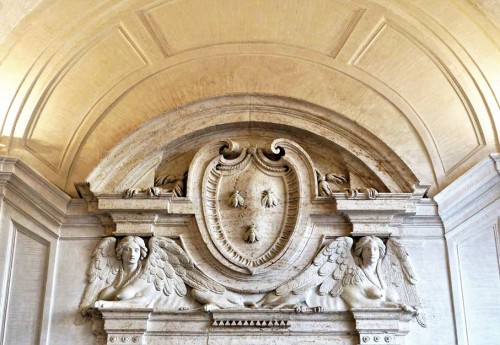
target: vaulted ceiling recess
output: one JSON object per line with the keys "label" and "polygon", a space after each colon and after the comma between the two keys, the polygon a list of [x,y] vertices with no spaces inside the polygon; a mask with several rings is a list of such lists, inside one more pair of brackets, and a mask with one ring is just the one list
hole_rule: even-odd
{"label": "vaulted ceiling recess", "polygon": [[[287,132],[279,137],[294,136],[320,156],[325,145],[335,149],[339,156],[325,159],[325,165],[351,161],[350,171],[389,191],[408,190],[416,180],[431,185],[430,195],[434,195],[489,153],[498,150],[498,75],[495,71],[499,50],[493,41],[499,30],[480,12],[487,3],[428,1],[407,2],[322,0],[304,1],[152,1],[138,0],[116,1],[45,1],[41,2],[5,39],[0,49],[0,114],[2,118],[1,150],[5,154],[20,157],[56,185],[72,196],[77,196],[73,183],[91,179],[117,162],[128,165],[113,168],[113,181],[101,182],[99,188],[113,188],[137,182],[127,174],[137,160],[145,160],[144,169],[155,166],[154,154],[175,155],[181,151],[195,150],[205,138],[238,137],[257,135],[260,139],[275,137],[271,132]],[[110,152],[117,147],[125,147],[134,137],[141,144],[121,158]],[[147,147],[138,138],[146,138],[146,127],[150,130]]]}

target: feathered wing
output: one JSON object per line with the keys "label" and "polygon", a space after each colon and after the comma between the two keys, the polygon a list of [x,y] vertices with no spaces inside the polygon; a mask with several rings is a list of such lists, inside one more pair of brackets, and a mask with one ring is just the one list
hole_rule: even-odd
{"label": "feathered wing", "polygon": [[387,250],[381,266],[385,282],[388,289],[395,289],[401,299],[401,303],[414,307],[417,311],[416,317],[419,324],[423,327],[427,326],[425,313],[423,309],[422,304],[417,291],[416,284],[417,279],[410,262],[409,256],[402,243],[395,239],[391,238],[386,243]]}
{"label": "feathered wing", "polygon": [[[116,239],[113,237],[107,237],[101,241],[93,252],[91,265],[88,271],[88,283],[86,287],[79,307],[80,309],[80,316],[85,316],[86,307],[93,306],[97,299],[100,292],[106,287],[110,286],[115,279],[118,271],[120,267],[120,263],[116,257],[115,246],[116,248]],[[80,323],[85,320],[77,317],[76,323]]]}
{"label": "feathered wing", "polygon": [[330,242],[320,250],[310,266],[297,277],[276,289],[276,295],[281,296],[290,293],[299,295],[312,288],[319,286],[318,292],[321,296],[329,293],[334,297],[340,296],[345,286],[353,284],[358,284],[364,279],[352,256],[351,251],[353,240],[348,237],[340,237],[335,240]]}
{"label": "feathered wing", "polygon": [[141,278],[154,285],[157,291],[162,291],[167,297],[175,292],[179,296],[185,296],[187,292],[186,284],[194,288],[204,291],[209,290],[216,293],[221,294],[225,291],[224,287],[198,272],[192,261],[184,250],[172,240],[164,237],[152,237],[149,241],[149,247],[150,253],[146,261]]}

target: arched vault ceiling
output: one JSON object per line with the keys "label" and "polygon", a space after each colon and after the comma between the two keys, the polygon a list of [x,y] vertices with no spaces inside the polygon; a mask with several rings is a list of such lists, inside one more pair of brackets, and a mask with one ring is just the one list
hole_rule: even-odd
{"label": "arched vault ceiling", "polygon": [[[3,154],[20,157],[67,193],[75,195],[74,183],[83,181],[109,151],[148,121],[183,106],[231,95],[271,95],[305,102],[329,109],[333,115],[352,121],[380,139],[402,159],[422,183],[431,184],[433,193],[440,190],[489,153],[498,150],[500,62],[498,42],[499,30],[474,4],[454,1],[351,1],[329,0],[287,1],[208,1],[204,0],[152,1],[46,1],[41,2],[4,40],[0,49],[0,114],[2,121],[1,149]],[[275,117],[272,122],[294,125],[292,119]],[[242,121],[254,121],[251,109]],[[174,125],[178,118],[168,118]]]}

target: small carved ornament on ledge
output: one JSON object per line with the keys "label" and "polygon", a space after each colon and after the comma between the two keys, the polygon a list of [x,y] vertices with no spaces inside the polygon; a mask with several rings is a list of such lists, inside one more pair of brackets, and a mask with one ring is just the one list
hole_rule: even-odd
{"label": "small carved ornament on ledge", "polygon": [[[323,174],[320,170],[316,168],[315,170],[317,179],[318,187],[318,195],[321,197],[331,197],[334,192],[344,192],[348,199],[354,199],[360,197],[367,198],[371,200],[376,199],[378,195],[378,191],[374,188],[369,187],[367,188],[341,188],[344,186],[350,181],[346,176],[338,174],[333,173]],[[337,187],[332,190],[331,183]]]}
{"label": "small carved ornament on ledge", "polygon": [[333,191],[330,185],[332,182],[336,187],[336,191],[340,191],[340,188],[345,184],[349,182],[349,180],[346,176],[338,174],[333,173],[323,174],[320,170],[316,168],[315,170],[317,179],[318,187],[318,196],[332,196]]}
{"label": "small carved ornament on ledge", "polygon": [[187,182],[188,172],[185,172],[183,176],[179,177],[169,175],[156,177],[154,182],[154,186],[147,189],[134,188],[130,188],[124,191],[123,198],[132,198],[136,196],[140,193],[146,193],[150,197],[158,197],[163,193],[167,193],[171,194],[174,198],[186,196],[186,186]]}

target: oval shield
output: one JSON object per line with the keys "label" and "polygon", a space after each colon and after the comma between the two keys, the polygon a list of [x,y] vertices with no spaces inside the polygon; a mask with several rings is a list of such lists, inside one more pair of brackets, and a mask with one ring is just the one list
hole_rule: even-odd
{"label": "oval shield", "polygon": [[207,172],[205,188],[204,209],[210,236],[220,253],[228,260],[240,267],[247,269],[249,273],[253,274],[275,261],[286,248],[292,235],[297,221],[299,204],[299,186],[296,173],[291,167],[280,160],[274,161],[265,156],[261,149],[252,148],[248,150],[244,149],[239,156],[233,159],[228,159],[221,156],[217,165],[213,165]]}

